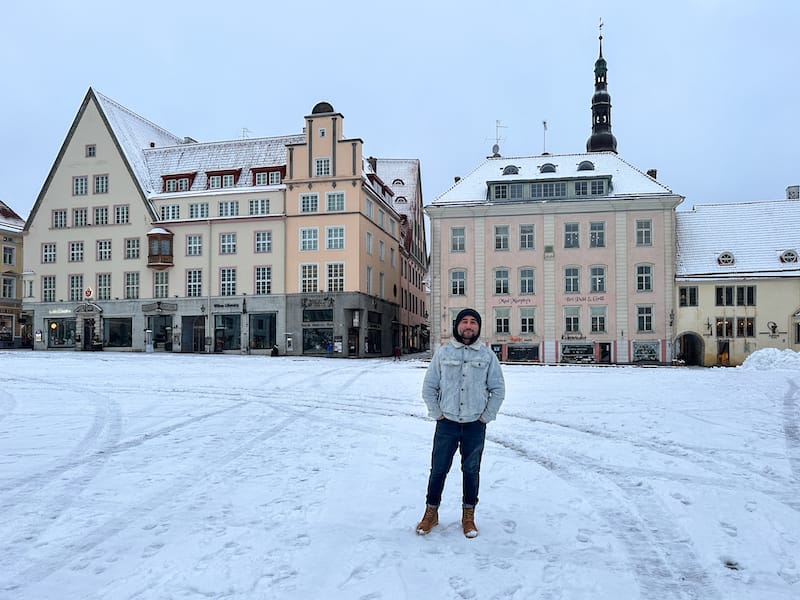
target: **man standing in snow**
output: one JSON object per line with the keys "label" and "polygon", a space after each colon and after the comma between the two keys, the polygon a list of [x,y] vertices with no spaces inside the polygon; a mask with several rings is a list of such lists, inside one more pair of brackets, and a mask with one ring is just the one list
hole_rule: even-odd
{"label": "man standing in snow", "polygon": [[474,511],[478,498],[480,464],[485,441],[486,424],[495,418],[505,396],[504,378],[498,359],[490,349],[477,342],[481,328],[481,316],[476,310],[468,308],[459,312],[453,324],[453,339],[436,351],[424,378],[422,393],[430,417],[436,420],[425,514],[415,529],[419,535],[426,535],[438,522],[438,510],[446,478],[452,464],[456,449],[460,448],[463,483],[462,526],[465,537],[472,538],[479,534],[474,521]]}

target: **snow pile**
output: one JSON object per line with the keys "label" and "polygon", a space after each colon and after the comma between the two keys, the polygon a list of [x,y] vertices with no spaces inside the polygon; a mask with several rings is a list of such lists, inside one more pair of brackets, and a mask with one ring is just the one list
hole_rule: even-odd
{"label": "snow pile", "polygon": [[763,370],[782,369],[800,369],[800,353],[788,349],[780,350],[773,348],[764,348],[753,353],[742,363],[742,368],[749,369]]}

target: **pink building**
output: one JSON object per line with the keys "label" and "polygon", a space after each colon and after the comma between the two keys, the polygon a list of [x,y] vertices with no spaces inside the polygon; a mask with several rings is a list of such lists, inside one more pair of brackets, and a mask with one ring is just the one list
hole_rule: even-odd
{"label": "pink building", "polygon": [[472,306],[483,315],[482,339],[505,361],[626,363],[633,362],[670,362],[672,354],[675,259],[675,208],[684,199],[656,180],[654,170],[645,174],[616,155],[616,140],[611,133],[610,97],[606,89],[606,64],[601,51],[595,66],[595,92],[592,105],[593,125],[586,153],[516,157],[501,157],[497,145],[492,155],[425,208],[431,220],[431,326],[433,347],[450,339],[453,319],[460,309]]}

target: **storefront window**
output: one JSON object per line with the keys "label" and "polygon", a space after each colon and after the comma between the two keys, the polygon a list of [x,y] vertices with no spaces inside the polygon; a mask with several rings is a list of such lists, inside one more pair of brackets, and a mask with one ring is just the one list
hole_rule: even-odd
{"label": "storefront window", "polygon": [[47,344],[48,348],[66,348],[75,346],[76,328],[76,318],[70,318],[68,319],[52,319],[48,321],[48,335]]}
{"label": "storefront window", "polygon": [[333,351],[333,328],[303,328],[303,353],[323,353]]}
{"label": "storefront window", "polygon": [[250,345],[252,349],[264,349],[271,348],[276,342],[276,313],[254,313],[249,315]]}
{"label": "storefront window", "polygon": [[107,318],[103,320],[103,328],[104,346],[109,347],[132,347],[132,318]]}
{"label": "storefront window", "polygon": [[214,348],[216,352],[221,352],[225,350],[239,350],[241,347],[240,336],[241,316],[237,314],[233,315],[215,315]]}

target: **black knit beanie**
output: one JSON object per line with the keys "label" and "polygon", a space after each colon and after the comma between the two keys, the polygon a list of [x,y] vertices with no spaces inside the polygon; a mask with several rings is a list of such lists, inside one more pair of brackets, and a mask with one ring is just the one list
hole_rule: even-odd
{"label": "black knit beanie", "polygon": [[478,332],[477,334],[471,343],[473,343],[479,338],[481,329],[481,315],[475,310],[467,307],[459,312],[453,324],[453,335],[456,340],[461,343],[464,343],[464,341],[458,332],[458,325],[463,318],[467,316],[472,316],[478,322]]}

